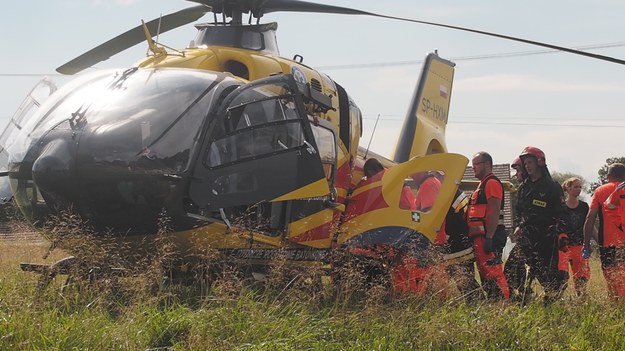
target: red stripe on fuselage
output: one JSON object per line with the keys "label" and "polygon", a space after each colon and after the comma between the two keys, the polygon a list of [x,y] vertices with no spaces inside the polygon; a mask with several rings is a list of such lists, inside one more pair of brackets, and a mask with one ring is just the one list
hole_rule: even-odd
{"label": "red stripe on fuselage", "polygon": [[297,243],[328,239],[330,237],[332,229],[332,222],[326,222],[321,225],[306,231],[300,234],[289,239],[289,241]]}
{"label": "red stripe on fuselage", "polygon": [[348,221],[355,217],[359,216],[365,213],[384,208],[389,207],[383,196],[381,186],[377,186],[351,197],[345,213],[345,221]]}

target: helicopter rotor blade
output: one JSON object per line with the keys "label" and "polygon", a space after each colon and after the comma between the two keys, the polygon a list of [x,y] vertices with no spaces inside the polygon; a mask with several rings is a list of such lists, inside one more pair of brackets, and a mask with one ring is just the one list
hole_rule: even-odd
{"label": "helicopter rotor blade", "polygon": [[[56,71],[62,74],[72,75],[105,60],[114,55],[146,40],[145,34],[143,30],[143,26],[137,26],[114,38],[90,50],[57,68]],[[211,11],[210,7],[203,5],[196,5],[158,18],[145,23],[152,34],[158,32],[161,34],[171,30],[195,21]]]}
{"label": "helicopter rotor blade", "polygon": [[223,13],[227,16],[232,17],[234,11],[239,11],[243,13],[253,12],[254,16],[259,18],[266,13],[275,12],[303,12],[326,13],[358,15],[372,15],[371,13],[355,9],[330,5],[321,4],[295,0],[249,0],[245,1],[231,0],[187,0],[189,1],[206,5],[212,8],[214,13]]}
{"label": "helicopter rotor blade", "polygon": [[[212,0],[188,0],[193,2],[200,3],[213,7],[214,11],[223,12],[227,15],[231,15],[233,8],[244,13],[251,12],[258,18],[266,13],[275,12],[307,12],[370,16],[440,27],[474,33],[528,44],[561,51],[619,64],[625,64],[625,60],[612,57],[574,49],[542,42],[485,31],[469,28],[413,19],[380,14],[349,8],[330,5],[320,4],[296,0]],[[234,8],[232,4],[237,4]]]}
{"label": "helicopter rotor blade", "polygon": [[479,34],[514,41],[561,51],[605,61],[625,65],[625,60],[619,59],[614,57],[602,55],[570,48],[551,44],[532,40],[485,31],[474,29],[438,23],[405,18],[371,13],[367,14],[371,16],[397,20],[410,22],[446,28]]}

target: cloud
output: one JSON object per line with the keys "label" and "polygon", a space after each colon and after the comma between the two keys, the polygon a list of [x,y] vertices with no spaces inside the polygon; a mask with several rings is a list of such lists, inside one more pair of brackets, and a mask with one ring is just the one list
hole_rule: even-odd
{"label": "cloud", "polygon": [[537,92],[535,91],[550,92],[625,92],[625,85],[609,83],[584,83],[584,84],[560,81],[546,80],[536,76],[527,75],[501,74],[499,75],[491,75],[457,80],[454,84],[454,90],[459,91],[524,91]]}
{"label": "cloud", "polygon": [[421,69],[416,69],[412,66],[406,67],[395,67],[376,70],[367,81],[367,85],[370,89],[374,89],[378,91],[388,91],[395,92],[414,88],[420,76]]}

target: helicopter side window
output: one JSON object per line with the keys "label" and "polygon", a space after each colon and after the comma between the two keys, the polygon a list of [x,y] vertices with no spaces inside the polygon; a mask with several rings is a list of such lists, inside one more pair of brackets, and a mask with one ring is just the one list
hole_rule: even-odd
{"label": "helicopter side window", "polygon": [[334,165],[336,162],[336,151],[335,138],[334,133],[330,130],[326,128],[320,126],[312,125],[312,131],[317,145],[319,150],[319,154],[326,177],[329,181],[332,178]]}
{"label": "helicopter side window", "polygon": [[294,101],[291,97],[284,97],[286,98],[272,99],[252,102],[244,105],[233,108],[228,111],[228,118],[235,127],[234,129],[238,130],[270,122],[297,119],[298,117]]}
{"label": "helicopter side window", "polygon": [[254,158],[298,147],[304,144],[304,137],[302,127],[300,121],[286,121],[284,122],[267,124],[248,129],[225,137],[214,141],[210,146],[207,163],[212,167],[214,167],[246,159]]}
{"label": "helicopter side window", "polygon": [[[210,168],[247,159],[257,158],[266,155],[270,155],[304,145],[304,133],[302,123],[293,97],[286,94],[284,88],[276,85],[251,89],[242,93],[230,104],[235,106],[228,108],[224,122],[226,135],[219,133],[213,134],[218,138],[210,144],[206,162]],[[325,153],[333,154],[334,150]],[[275,92],[282,95],[275,96]],[[332,155],[327,157],[334,159]],[[333,133],[329,137],[333,138]]]}
{"label": "helicopter side window", "polygon": [[412,173],[406,180],[400,196],[400,201],[399,208],[407,210],[416,210],[422,212],[428,212],[433,208],[438,196],[444,177],[443,172],[436,170]]}

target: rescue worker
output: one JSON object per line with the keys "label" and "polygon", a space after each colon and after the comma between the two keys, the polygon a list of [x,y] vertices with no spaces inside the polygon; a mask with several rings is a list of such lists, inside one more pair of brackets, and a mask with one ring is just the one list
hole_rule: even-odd
{"label": "rescue worker", "polygon": [[[529,279],[528,275],[528,271],[526,263],[527,260],[523,253],[521,246],[516,243],[518,238],[511,234],[510,238],[513,245],[504,266],[504,275],[509,287],[511,299],[519,302],[524,303],[533,295],[533,291],[531,287],[531,283],[533,279]],[[523,181],[527,176],[523,167],[521,159],[517,156],[511,163],[511,168],[515,170],[514,176],[519,184],[518,194],[522,185]],[[518,227],[518,218],[514,216],[514,223],[513,228]],[[516,202],[516,196],[514,201]]]}
{"label": "rescue worker", "polygon": [[529,274],[537,278],[545,293],[544,303],[548,304],[560,298],[566,282],[564,275],[559,271],[558,262],[558,249],[563,248],[566,243],[566,234],[561,235],[563,194],[561,186],[553,180],[547,168],[545,155],[543,151],[533,146],[527,146],[522,151],[520,155],[527,177],[519,189],[515,211],[516,216],[519,222],[514,234],[525,257],[530,270]]}
{"label": "rescue worker", "polygon": [[[480,295],[481,289],[475,277],[474,258],[471,242],[468,237],[468,228],[466,220],[466,209],[470,198],[460,190],[457,190],[433,245],[424,252],[427,256],[417,260],[412,257],[403,257],[403,265],[395,267],[392,271],[394,275],[395,291],[405,291],[421,297],[429,295],[435,295],[440,298],[446,298],[450,289],[450,281],[453,280],[462,298],[468,301],[475,301]],[[432,206],[444,176],[441,172],[429,172],[419,175],[413,175],[413,179],[420,179],[419,190],[416,203],[422,205],[418,208],[429,210]]]}
{"label": "rescue worker", "polygon": [[[365,287],[390,284],[390,288],[396,293],[419,292],[426,290],[426,280],[430,273],[429,268],[420,263],[419,258],[405,253],[405,248],[400,249],[392,245],[386,244],[372,244],[368,245],[350,247],[349,251],[366,278]],[[351,198],[344,215],[346,220],[367,212],[376,207],[383,199],[378,192],[374,192],[365,198]],[[379,160],[370,157],[363,165],[364,176],[354,190],[367,186],[382,179],[385,169]],[[407,186],[403,186],[400,198],[399,208],[406,210],[415,210],[416,200],[412,190]]]}
{"label": "rescue worker", "polygon": [[422,212],[428,212],[432,207],[441,188],[441,181],[435,175],[436,172],[418,172],[420,173],[413,174],[412,177],[418,190],[415,202],[415,209]]}
{"label": "rescue worker", "polygon": [[[602,185],[596,189],[591,200],[590,209],[585,222],[584,229],[584,245],[582,253],[585,259],[590,256],[590,243],[597,216],[599,216],[598,240],[602,269],[608,288],[608,295],[612,298],[625,297],[625,236],[621,220],[618,209],[607,206],[605,203],[608,198],[617,188],[619,184],[625,180],[625,165],[618,163],[614,163],[609,166],[607,175],[608,183]],[[616,200],[612,197],[612,201]]]}
{"label": "rescue worker", "polygon": [[[377,244],[348,247],[348,251],[352,255],[351,259],[353,264],[365,278],[364,287],[367,288],[378,285],[387,285],[390,283],[388,278],[389,274],[388,268],[385,264],[389,261],[393,260],[391,249],[387,245]],[[349,203],[344,214],[344,221],[370,211],[371,207],[375,208],[377,202],[381,200],[378,194],[375,196],[364,195],[365,197],[356,199],[351,197],[350,191]],[[384,173],[385,169],[379,160],[370,157],[363,165],[364,176],[353,189],[355,190],[364,187],[372,183],[380,181]],[[407,197],[401,201],[410,204],[414,204],[414,195],[402,193],[402,199],[405,195]],[[335,270],[339,271],[344,267],[338,263]],[[340,274],[337,274],[338,281]]]}
{"label": "rescue worker", "polygon": [[569,242],[559,253],[560,269],[562,271],[568,272],[570,267],[577,296],[585,295],[587,283],[590,277],[590,268],[587,260],[582,258],[582,246],[584,239],[584,225],[585,219],[589,211],[589,205],[579,198],[583,185],[581,179],[573,177],[564,181],[562,185],[566,198],[563,208],[565,214],[563,231],[567,234]]}
{"label": "rescue worker", "polygon": [[[402,254],[391,268],[392,281],[395,292],[408,292],[420,297],[424,297],[428,294],[435,294],[441,297],[445,297],[449,289],[449,279],[442,261],[441,249],[446,242],[444,230],[439,230],[438,234],[434,241],[434,245],[430,245],[424,250],[420,251],[418,257],[413,254]],[[441,179],[443,175],[437,172],[426,171],[412,174],[411,176],[417,189],[417,193],[412,210],[423,212],[428,212],[434,204],[441,187]]]}
{"label": "rescue worker", "polygon": [[478,187],[472,194],[467,213],[469,232],[482,285],[488,298],[498,298],[509,299],[509,288],[503,273],[502,256],[498,250],[502,250],[506,239],[505,227],[503,223],[503,187],[501,182],[492,172],[492,157],[487,153],[482,151],[475,154],[472,159],[472,167],[476,177],[480,180]]}

